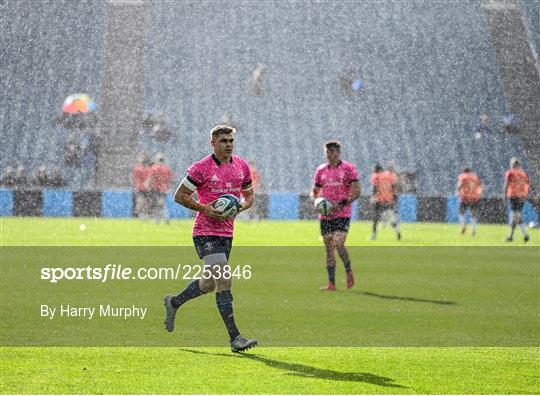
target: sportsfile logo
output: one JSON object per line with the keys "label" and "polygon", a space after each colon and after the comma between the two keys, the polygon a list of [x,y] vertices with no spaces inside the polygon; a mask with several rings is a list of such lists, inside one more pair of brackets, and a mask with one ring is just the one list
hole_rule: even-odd
{"label": "sportsfile logo", "polygon": [[176,280],[181,279],[188,280],[209,279],[211,278],[218,279],[222,278],[227,279],[250,279],[252,275],[250,265],[238,266],[232,267],[228,265],[222,266],[217,265],[213,266],[191,265],[179,264],[175,267],[141,267],[134,269],[131,267],[120,264],[108,264],[102,267],[95,267],[91,266],[81,267],[45,267],[41,268],[41,272],[40,279],[52,283],[57,283],[63,280],[69,281],[78,280],[85,280],[98,281],[102,283],[109,281],[144,280]]}
{"label": "sportsfile logo", "polygon": [[132,268],[128,267],[124,267],[120,264],[108,264],[103,267],[93,267],[89,266],[85,267],[69,267],[65,268],[57,267],[46,267],[41,269],[41,280],[47,280],[51,283],[56,283],[60,280],[95,280],[103,282],[110,280],[125,280],[134,279],[132,275]]}

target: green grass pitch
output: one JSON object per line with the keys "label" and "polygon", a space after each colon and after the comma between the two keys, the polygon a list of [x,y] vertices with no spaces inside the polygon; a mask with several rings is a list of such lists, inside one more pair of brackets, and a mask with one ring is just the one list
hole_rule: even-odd
{"label": "green grass pitch", "polygon": [[[164,332],[160,295],[181,289],[188,281],[131,282],[108,285],[106,299],[127,299],[149,304],[148,318],[139,323],[67,320],[51,334],[44,322],[21,320],[20,312],[31,311],[44,286],[27,266],[3,266],[12,251],[25,253],[28,260],[36,251],[27,246],[131,246],[123,257],[130,263],[149,264],[139,253],[142,246],[191,246],[191,221],[174,221],[169,225],[134,220],[1,218],[2,272],[2,310],[0,392],[4,394],[149,394],[536,394],[540,393],[539,305],[540,243],[538,229],[529,230],[532,239],[526,246],[518,232],[512,246],[504,243],[507,227],[480,224],[477,237],[459,235],[459,225],[409,223],[402,226],[404,239],[398,243],[390,227],[381,231],[376,242],[369,241],[370,223],[353,222],[348,242],[358,283],[352,291],[342,287],[343,269],[338,260],[339,292],[328,294],[316,290],[325,280],[324,257],[316,221],[252,222],[238,221],[231,263],[252,263],[253,279],[234,281],[235,311],[240,330],[259,339],[260,346],[243,354],[232,354],[226,344],[225,332],[212,297],[204,296],[181,307],[177,321],[190,323],[171,334]],[[58,283],[48,298],[62,300],[68,294],[83,300],[103,298],[85,283]],[[62,346],[66,339],[80,345],[100,334],[116,346]],[[84,262],[87,250],[81,248],[75,261]],[[48,346],[37,346],[46,338]]]}

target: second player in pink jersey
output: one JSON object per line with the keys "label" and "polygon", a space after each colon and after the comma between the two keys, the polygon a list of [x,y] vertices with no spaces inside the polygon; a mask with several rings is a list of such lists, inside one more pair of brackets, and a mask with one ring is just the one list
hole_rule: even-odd
{"label": "second player in pink jersey", "polygon": [[[193,241],[200,259],[204,261],[205,273],[209,272],[212,276],[205,276],[190,283],[187,288],[177,295],[168,295],[163,298],[166,310],[165,327],[171,333],[174,329],[176,311],[181,305],[192,299],[216,290],[216,303],[229,335],[231,350],[236,353],[251,348],[257,344],[257,340],[242,337],[236,325],[233,313],[231,286],[231,276],[224,276],[231,271],[228,262],[232,244],[234,225],[234,218],[224,218],[221,213],[213,207],[213,203],[222,195],[229,194],[244,198],[239,211],[247,210],[253,205],[254,199],[251,177],[248,165],[242,158],[232,155],[233,150],[235,129],[226,125],[218,125],[211,130],[211,142],[213,153],[190,166],[185,177],[175,193],[175,201],[180,204],[197,212],[193,230]],[[193,197],[194,191],[198,196],[198,202]]]}
{"label": "second player in pink jersey", "polygon": [[324,197],[333,203],[333,210],[325,216],[319,215],[321,232],[326,247],[326,261],[328,276],[328,285],[320,290],[331,291],[336,290],[335,281],[335,249],[345,265],[347,289],[353,287],[354,279],[349,256],[345,243],[350,224],[350,220],[352,213],[352,202],[360,196],[360,189],[358,173],[354,165],[341,159],[341,143],[337,141],[330,141],[325,144],[327,163],[320,165],[316,170],[311,194],[311,198]]}

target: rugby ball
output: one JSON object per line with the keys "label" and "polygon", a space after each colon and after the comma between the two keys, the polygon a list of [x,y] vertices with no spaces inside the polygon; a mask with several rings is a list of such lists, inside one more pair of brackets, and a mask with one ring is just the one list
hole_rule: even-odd
{"label": "rugby ball", "polygon": [[232,216],[236,215],[240,207],[240,200],[235,196],[231,194],[224,194],[219,197],[213,204],[213,208],[217,210],[226,218],[232,217]]}
{"label": "rugby ball", "polygon": [[330,201],[323,197],[315,198],[314,205],[316,212],[324,216],[327,216],[333,208],[333,204]]}

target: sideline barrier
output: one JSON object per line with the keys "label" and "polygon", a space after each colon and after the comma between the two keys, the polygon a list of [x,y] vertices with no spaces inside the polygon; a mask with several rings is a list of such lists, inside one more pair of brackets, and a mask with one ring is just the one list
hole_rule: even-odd
{"label": "sideline barrier", "polygon": [[52,217],[68,217],[73,216],[73,195],[71,191],[64,190],[45,189],[43,192],[43,216]]}
{"label": "sideline barrier", "polygon": [[269,197],[268,210],[270,219],[279,219],[294,220],[299,219],[299,195],[295,193],[281,192],[275,193],[270,193]]}
{"label": "sideline barrier", "polygon": [[[120,218],[130,218],[134,216],[134,195],[131,190],[85,191],[72,191],[60,189],[28,190],[13,190],[6,188],[0,188],[0,216],[97,217]],[[455,196],[443,197],[419,197],[404,193],[399,200],[399,211],[402,222],[443,222],[454,223],[458,222],[459,199]],[[317,216],[313,209],[311,201],[307,195],[285,192],[275,192],[267,194],[257,194],[257,200],[259,217],[278,220],[316,219]],[[478,204],[477,213],[479,223],[504,224],[509,221],[510,210],[508,202],[501,198],[481,198]],[[361,196],[353,205],[352,220],[372,221],[373,217],[373,206],[368,196]],[[175,203],[171,192],[166,196],[166,208],[171,219],[186,219],[195,216],[192,211]],[[528,200],[524,205],[523,218],[525,223],[538,223],[539,217],[538,212]],[[469,219],[469,213],[465,216]]]}
{"label": "sideline barrier", "polygon": [[403,222],[412,222],[417,221],[417,201],[416,196],[408,194],[404,194],[399,197],[399,208],[400,220]]}
{"label": "sideline barrier", "polygon": [[101,215],[103,217],[112,217],[119,218],[132,217],[133,213],[132,192],[125,190],[114,190],[110,191],[104,191],[102,194],[102,200],[101,204],[102,208]]}
{"label": "sideline barrier", "polygon": [[13,192],[9,189],[0,188],[0,216],[12,216],[13,214]]}

